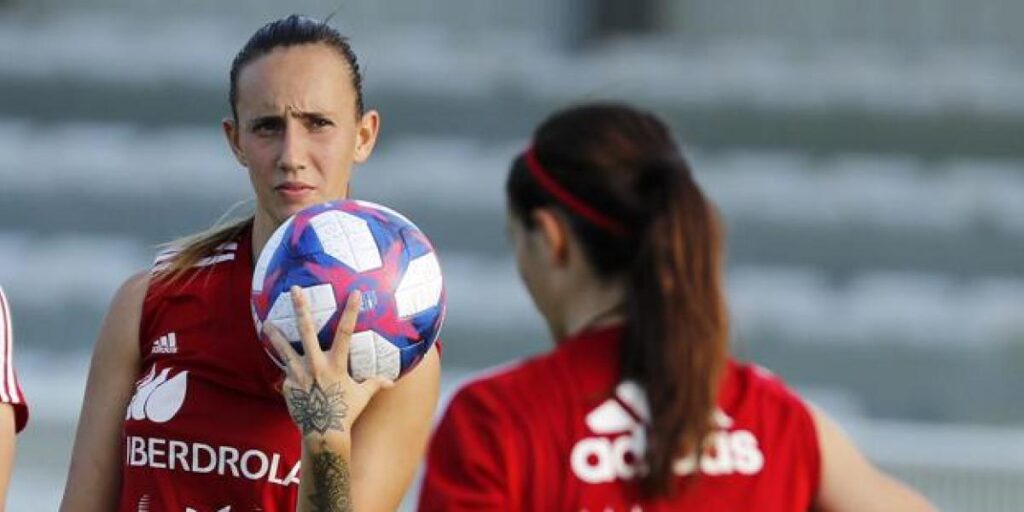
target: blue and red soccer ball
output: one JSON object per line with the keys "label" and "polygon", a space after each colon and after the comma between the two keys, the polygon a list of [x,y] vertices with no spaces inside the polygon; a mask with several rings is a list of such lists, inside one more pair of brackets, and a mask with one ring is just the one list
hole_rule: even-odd
{"label": "blue and red soccer ball", "polygon": [[326,351],[332,344],[339,319],[349,294],[358,288],[363,298],[350,348],[349,371],[358,382],[376,374],[395,380],[405,374],[421,360],[437,339],[445,313],[446,294],[437,256],[429,240],[412,222],[391,209],[366,201],[342,200],[317,205],[297,213],[274,232],[258,258],[253,277],[251,302],[257,331],[268,354],[280,365],[280,361],[262,330],[264,322],[271,321],[279,328],[299,354],[303,353],[289,290],[296,285],[303,289],[309,302],[321,347]]}

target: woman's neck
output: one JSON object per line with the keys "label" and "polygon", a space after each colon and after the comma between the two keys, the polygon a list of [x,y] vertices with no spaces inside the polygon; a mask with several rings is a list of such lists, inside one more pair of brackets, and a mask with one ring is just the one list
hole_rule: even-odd
{"label": "woman's neck", "polygon": [[616,283],[610,283],[605,285],[595,286],[574,295],[574,300],[567,301],[561,332],[553,332],[557,341],[590,329],[618,324],[625,320],[623,289]]}
{"label": "woman's neck", "polygon": [[257,261],[262,250],[268,241],[270,237],[281,223],[275,221],[272,217],[262,210],[257,207],[254,217],[252,233],[252,240],[253,262]]}

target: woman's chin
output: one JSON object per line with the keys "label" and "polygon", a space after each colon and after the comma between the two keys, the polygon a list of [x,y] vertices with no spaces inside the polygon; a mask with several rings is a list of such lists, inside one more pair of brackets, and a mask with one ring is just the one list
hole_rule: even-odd
{"label": "woman's chin", "polygon": [[310,207],[324,202],[320,197],[311,197],[307,200],[290,202],[280,205],[280,207],[276,209],[279,222],[283,222],[297,213]]}

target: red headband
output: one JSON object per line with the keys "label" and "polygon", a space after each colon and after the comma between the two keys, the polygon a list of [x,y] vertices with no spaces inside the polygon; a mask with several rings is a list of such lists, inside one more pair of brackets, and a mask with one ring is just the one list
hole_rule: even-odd
{"label": "red headband", "polygon": [[617,236],[626,236],[629,231],[622,223],[605,215],[589,206],[586,202],[578,198],[555,181],[546,170],[542,167],[537,158],[532,145],[526,151],[524,157],[527,168],[540,185],[558,201],[575,213],[597,226]]}

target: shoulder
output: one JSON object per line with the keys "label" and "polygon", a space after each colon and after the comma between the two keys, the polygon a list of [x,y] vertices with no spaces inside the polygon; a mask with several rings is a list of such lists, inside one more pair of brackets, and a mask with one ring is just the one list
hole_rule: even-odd
{"label": "shoulder", "polygon": [[801,410],[809,414],[807,406],[802,398],[786,383],[784,379],[766,368],[756,364],[730,361],[726,371],[725,381],[724,398],[733,400],[752,401],[764,406]]}
{"label": "shoulder", "polygon": [[130,314],[134,312],[140,311],[148,291],[152,278],[151,272],[146,271],[140,271],[125,280],[115,293],[111,302],[110,311],[111,314]]}
{"label": "shoulder", "polygon": [[151,277],[148,271],[141,271],[129,277],[118,289],[112,298],[108,312],[104,320],[95,349],[95,355],[114,356],[120,359],[132,359],[138,356],[137,340],[143,307],[149,286]]}
{"label": "shoulder", "polygon": [[735,420],[736,425],[756,433],[761,440],[778,449],[791,450],[812,468],[818,464],[818,436],[812,409],[798,393],[789,387],[781,377],[758,365],[731,362],[720,402],[727,415]]}
{"label": "shoulder", "polygon": [[[459,388],[452,398],[451,405],[467,405],[477,409],[490,409],[497,413],[511,413],[513,408],[518,411],[538,404],[551,401],[557,388],[557,367],[550,353],[524,360],[511,362],[485,370],[475,375]],[[533,400],[540,396],[545,396],[545,401]]]}
{"label": "shoulder", "polygon": [[530,399],[541,394],[537,389],[545,385],[534,378],[540,374],[538,360],[533,360],[510,363],[484,371],[472,377],[455,391],[450,400],[435,432],[433,444],[435,448],[441,445],[449,447],[457,445],[466,449],[486,445],[487,449],[469,449],[474,453],[490,453],[495,454],[506,451],[513,439],[525,434],[518,426],[522,418],[535,416],[533,410],[542,400]]}

